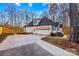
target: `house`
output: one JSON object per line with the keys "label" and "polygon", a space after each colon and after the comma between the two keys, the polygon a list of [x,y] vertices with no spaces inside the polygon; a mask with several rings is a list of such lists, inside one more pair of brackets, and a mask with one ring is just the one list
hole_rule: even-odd
{"label": "house", "polygon": [[0,34],[12,34],[19,33],[23,33],[24,31],[22,27],[15,27],[17,28],[13,27],[9,26],[10,25],[6,25],[4,26],[0,26]]}
{"label": "house", "polygon": [[[55,23],[46,17],[41,18],[43,19],[34,19],[26,26],[25,27],[25,32],[29,32],[38,34],[42,34],[49,35],[52,31],[52,29],[55,25]],[[53,26],[52,27],[52,25],[53,25]]]}

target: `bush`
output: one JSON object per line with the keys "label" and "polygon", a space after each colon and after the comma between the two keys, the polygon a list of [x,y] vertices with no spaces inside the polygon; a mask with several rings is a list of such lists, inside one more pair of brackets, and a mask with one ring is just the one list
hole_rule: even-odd
{"label": "bush", "polygon": [[57,32],[56,35],[60,37],[63,37],[65,35],[63,33],[59,32]]}
{"label": "bush", "polygon": [[52,36],[56,36],[56,34],[54,33],[49,34]]}
{"label": "bush", "polygon": [[56,37],[56,36],[61,37],[65,36],[64,35],[63,33],[59,32],[55,33],[51,33],[50,35]]}
{"label": "bush", "polygon": [[0,34],[0,44],[7,36],[7,34]]}

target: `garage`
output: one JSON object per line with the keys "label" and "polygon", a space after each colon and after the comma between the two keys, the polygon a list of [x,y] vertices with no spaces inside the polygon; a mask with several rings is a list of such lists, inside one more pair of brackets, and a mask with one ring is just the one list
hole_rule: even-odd
{"label": "garage", "polygon": [[24,31],[34,33],[36,34],[39,34],[50,35],[50,34],[52,30],[52,26],[54,23],[49,19],[45,17],[41,18],[43,19],[37,19],[31,20],[33,21],[29,23],[28,26],[25,26],[26,30]]}

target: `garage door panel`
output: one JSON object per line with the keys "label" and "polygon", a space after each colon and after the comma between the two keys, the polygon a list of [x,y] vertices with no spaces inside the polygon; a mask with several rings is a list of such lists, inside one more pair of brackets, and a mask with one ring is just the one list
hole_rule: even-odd
{"label": "garage door panel", "polygon": [[49,35],[51,31],[49,30],[36,30],[35,33],[40,34],[45,34]]}

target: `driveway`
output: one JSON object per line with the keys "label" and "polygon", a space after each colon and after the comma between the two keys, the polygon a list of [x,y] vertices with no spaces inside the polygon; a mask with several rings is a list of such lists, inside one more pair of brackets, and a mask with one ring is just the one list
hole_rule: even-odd
{"label": "driveway", "polygon": [[8,49],[17,47],[25,45],[30,44],[35,42],[35,40],[38,40],[42,38],[42,37],[46,37],[44,35],[40,35],[30,34],[28,35],[12,35],[7,37],[0,45],[0,51]]}
{"label": "driveway", "polygon": [[45,36],[41,35],[35,35],[31,34],[33,35],[20,35],[8,36],[0,45],[0,56],[49,56],[53,55],[41,47],[37,44],[36,45],[35,40],[39,40],[41,38]]}
{"label": "driveway", "polygon": [[5,56],[9,55],[16,56],[21,56],[19,55],[24,56],[29,56],[27,55],[32,56],[50,56],[54,55],[59,56],[75,56],[75,54],[68,52],[56,46],[50,44],[40,39],[42,38],[46,36],[47,35],[40,35],[30,34],[28,35],[16,35],[8,36],[0,45],[0,55]]}

